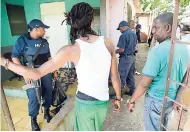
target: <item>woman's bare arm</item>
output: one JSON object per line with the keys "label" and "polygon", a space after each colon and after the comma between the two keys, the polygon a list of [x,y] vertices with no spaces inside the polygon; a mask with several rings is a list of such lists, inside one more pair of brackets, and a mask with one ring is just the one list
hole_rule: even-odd
{"label": "woman's bare arm", "polygon": [[[68,45],[66,46],[65,46],[58,51],[55,57],[48,61],[38,68],[31,68],[24,66],[16,64],[12,62],[9,62],[8,67],[8,69],[14,72],[27,78],[30,78],[36,80],[47,74],[56,70],[63,66],[66,62],[71,61],[72,61],[72,57],[73,57],[72,53],[76,51],[73,51],[73,45]],[[1,65],[4,66],[5,66],[6,60],[5,58],[1,58]]]}
{"label": "woman's bare arm", "polygon": [[121,84],[120,77],[118,71],[118,65],[116,56],[115,52],[115,48],[111,39],[107,39],[105,40],[106,46],[111,54],[112,57],[111,62],[111,70],[110,68],[111,74],[111,78],[114,90],[115,90],[117,99],[121,99]]}

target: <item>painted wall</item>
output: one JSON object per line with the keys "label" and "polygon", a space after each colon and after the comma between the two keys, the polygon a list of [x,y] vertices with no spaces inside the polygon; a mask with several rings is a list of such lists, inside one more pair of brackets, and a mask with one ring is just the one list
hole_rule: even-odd
{"label": "painted wall", "polygon": [[100,0],[65,0],[66,10],[67,11],[69,11],[74,4],[81,2],[85,2],[89,3],[92,7],[97,8],[101,7],[100,6]]}
{"label": "painted wall", "polygon": [[66,7],[66,11],[70,10],[73,5],[79,2],[88,2],[91,6],[95,8],[99,8],[100,6],[100,0],[1,0],[1,33],[2,31],[1,38],[2,38],[1,43],[1,47],[8,46],[12,46],[18,37],[19,36],[12,36],[11,33],[9,24],[8,19],[5,3],[8,3],[18,5],[24,5],[26,17],[27,23],[29,23],[32,19],[36,18],[37,19],[41,19],[40,14],[40,5],[41,3],[56,2],[65,1]]}
{"label": "painted wall", "polygon": [[12,36],[9,24],[9,22],[6,9],[6,3],[10,4],[19,5],[24,5],[23,0],[1,0],[1,47],[5,46],[9,46],[13,45],[16,40],[19,37],[17,36]]}
{"label": "painted wall", "polygon": [[[69,11],[73,5],[79,2],[85,2],[89,3],[92,7],[97,8],[101,7],[100,6],[100,0],[1,0],[1,55],[2,55],[7,52],[11,52],[12,51],[12,47],[19,36],[12,36],[8,19],[6,7],[5,3],[7,3],[15,5],[23,5],[25,10],[27,24],[28,23],[33,19],[35,18],[37,19],[41,19],[40,9],[40,5],[41,3],[58,2],[65,1],[66,7],[66,11]],[[2,71],[1,77],[1,81],[3,81],[9,79],[12,75],[12,73],[8,71],[1,67],[1,73]],[[69,33],[69,29],[68,27],[68,31]]]}
{"label": "painted wall", "polygon": [[121,34],[119,30],[116,30],[118,26],[118,25],[123,19],[124,21],[126,17],[124,13],[124,9],[125,1],[123,0],[110,0],[109,3],[110,6],[109,11],[110,16],[109,20],[110,19],[109,31],[110,35],[109,33],[111,39],[112,39],[116,47],[119,38]]}
{"label": "painted wall", "polygon": [[116,30],[120,22],[124,20],[127,21],[127,3],[131,6],[132,10],[132,20],[134,17],[135,13],[135,9],[133,3],[133,1],[131,0],[109,0],[109,10],[108,8],[109,14],[109,36],[113,41],[115,45],[116,46],[118,42],[119,38],[121,34],[119,30]]}
{"label": "painted wall", "polygon": [[132,20],[136,19],[135,18],[136,11],[133,0],[125,0],[125,4],[126,10],[127,12],[127,3],[131,6],[132,12]]}
{"label": "painted wall", "polygon": [[[19,5],[24,5],[23,0],[1,0],[1,38],[0,42],[1,46],[1,55],[2,55],[7,52],[10,52],[12,50],[12,46],[15,42],[18,37],[19,36],[12,36],[11,31],[9,24],[9,22],[6,9],[6,3],[10,4]],[[3,81],[8,79],[13,76],[12,72],[5,70],[5,68],[1,67],[1,81]]]}

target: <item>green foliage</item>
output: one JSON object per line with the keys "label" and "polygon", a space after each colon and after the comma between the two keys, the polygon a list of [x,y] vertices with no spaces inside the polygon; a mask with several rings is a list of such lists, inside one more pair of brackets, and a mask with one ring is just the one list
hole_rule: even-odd
{"label": "green foliage", "polygon": [[[174,3],[173,0],[140,0],[141,7],[142,11],[147,12],[153,12],[160,13],[166,11],[173,11],[174,7]],[[185,7],[190,4],[190,0],[180,0],[180,15],[182,11],[183,12]]]}
{"label": "green foliage", "polygon": [[182,7],[184,7],[190,4],[190,0],[180,0],[180,3]]}

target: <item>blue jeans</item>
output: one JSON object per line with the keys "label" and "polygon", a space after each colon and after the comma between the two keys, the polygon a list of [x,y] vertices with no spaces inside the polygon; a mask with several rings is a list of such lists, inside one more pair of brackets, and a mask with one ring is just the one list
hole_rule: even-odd
{"label": "blue jeans", "polygon": [[126,57],[122,57],[119,59],[119,63],[118,68],[120,76],[121,81],[121,85],[123,89],[124,88],[126,83],[127,85],[130,90],[130,92],[132,92],[133,93],[135,89],[134,71],[135,69],[135,57],[134,55],[130,55]]}
{"label": "blue jeans", "polygon": [[[163,101],[157,99],[152,97],[147,93],[145,96],[144,107],[144,123],[145,131],[159,131],[160,122],[162,109],[163,103]],[[163,123],[166,128],[167,128],[168,121],[170,114],[171,113],[173,109],[172,104],[173,106],[173,102],[169,101],[167,104],[166,110],[165,113],[164,123]]]}
{"label": "blue jeans", "polygon": [[[41,78],[41,94],[44,101],[43,106],[45,108],[49,108],[51,106],[52,102],[52,79],[51,74],[49,74],[45,75],[45,76]],[[39,114],[40,104],[39,105],[38,100],[36,94],[35,88],[31,88],[27,90],[27,94],[29,101],[28,106],[29,116],[34,117],[38,115]]]}

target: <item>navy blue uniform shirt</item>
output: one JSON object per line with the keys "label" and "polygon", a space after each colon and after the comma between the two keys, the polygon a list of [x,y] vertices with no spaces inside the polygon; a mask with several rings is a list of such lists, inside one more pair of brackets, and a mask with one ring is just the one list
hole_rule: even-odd
{"label": "navy blue uniform shirt", "polygon": [[25,35],[19,37],[15,43],[15,44],[12,51],[12,58],[16,58],[21,59],[21,57],[24,57],[24,63],[28,62],[27,61],[24,56],[26,55],[33,56],[34,56],[36,52],[39,47],[39,45],[43,43],[43,47],[41,48],[39,53],[35,61],[34,62],[35,65],[41,65],[47,61],[49,60],[47,59],[51,57],[49,48],[49,44],[48,44],[47,40],[42,38],[34,39],[31,38],[29,33]]}
{"label": "navy blue uniform shirt", "polygon": [[119,55],[126,54],[124,55],[133,54],[135,53],[135,49],[137,42],[137,37],[135,33],[130,29],[128,29],[123,33],[122,34],[119,39],[119,41],[117,47],[120,48],[124,49],[124,52]]}

